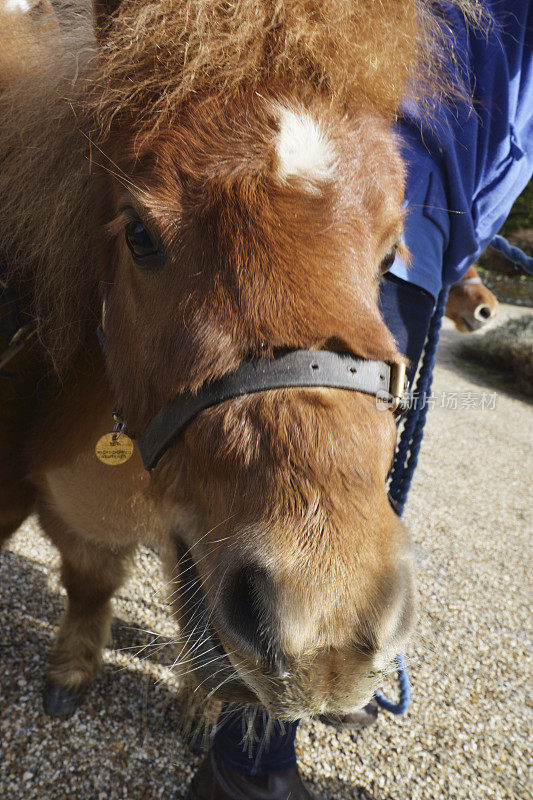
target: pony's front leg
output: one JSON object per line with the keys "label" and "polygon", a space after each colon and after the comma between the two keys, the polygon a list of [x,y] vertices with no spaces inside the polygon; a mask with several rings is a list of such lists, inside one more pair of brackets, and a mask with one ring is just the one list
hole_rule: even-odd
{"label": "pony's front leg", "polygon": [[95,543],[68,529],[62,520],[49,508],[42,508],[39,515],[43,529],[60,551],[62,561],[61,572],[62,580],[67,592],[67,604],[51,656],[43,698],[44,710],[51,716],[66,717],[73,713],[82,701],[85,690],[98,671],[101,663],[101,654],[109,636],[111,616],[111,597],[127,577],[128,568],[135,548],[131,544],[111,548],[99,542]]}
{"label": "pony's front leg", "polygon": [[0,518],[0,549],[11,536],[15,533],[32,511],[33,507],[35,491],[33,487],[21,481],[17,481],[7,484],[0,481],[0,495],[1,499]]}

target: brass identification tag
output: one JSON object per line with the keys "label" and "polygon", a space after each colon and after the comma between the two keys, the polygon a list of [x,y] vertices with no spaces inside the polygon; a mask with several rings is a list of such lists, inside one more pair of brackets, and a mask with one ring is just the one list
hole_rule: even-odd
{"label": "brass identification tag", "polygon": [[113,466],[120,465],[128,461],[133,454],[134,448],[134,443],[127,435],[123,434],[119,436],[113,433],[108,433],[101,437],[98,441],[95,447],[95,453],[97,458],[104,464]]}

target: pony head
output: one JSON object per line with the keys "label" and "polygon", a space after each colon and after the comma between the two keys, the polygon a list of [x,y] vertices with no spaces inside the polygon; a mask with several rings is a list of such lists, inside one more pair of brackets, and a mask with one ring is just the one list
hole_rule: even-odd
{"label": "pony head", "polygon": [[[378,310],[379,280],[401,245],[404,169],[391,123],[406,91],[423,93],[438,60],[432,4],[375,0],[265,3],[254,0],[95,0],[93,21],[76,2],[70,25],[81,42],[76,49],[65,32],[63,91],[59,92],[56,45],[48,74],[56,104],[41,102],[43,114],[32,114],[34,139],[43,142],[59,119],[58,105],[75,85],[77,101],[63,104],[61,138],[47,168],[48,194],[40,218],[18,199],[14,182],[0,176],[0,198],[4,195],[19,234],[42,244],[25,252],[41,323],[40,335],[58,367],[74,363],[76,350],[104,307],[105,359],[112,394],[131,431],[141,433],[160,408],[184,391],[190,392],[235,370],[243,361],[285,350],[333,350],[398,366],[404,362]],[[365,704],[410,631],[415,613],[410,539],[387,500],[386,481],[396,442],[396,420],[369,395],[330,388],[292,388],[239,397],[203,411],[177,436],[152,474],[152,490],[165,514],[174,603],[184,634],[184,648],[199,685],[225,699],[262,703],[278,718],[349,712]],[[15,133],[29,137],[28,122]],[[43,78],[33,79],[35,99]]]}

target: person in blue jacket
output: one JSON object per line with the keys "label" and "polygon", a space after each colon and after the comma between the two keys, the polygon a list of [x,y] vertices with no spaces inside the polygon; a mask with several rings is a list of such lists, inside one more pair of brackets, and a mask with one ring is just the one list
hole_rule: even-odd
{"label": "person in blue jacket", "polygon": [[494,21],[489,33],[468,29],[457,10],[449,8],[448,13],[455,36],[455,51],[460,70],[459,78],[473,98],[473,103],[441,101],[428,123],[412,108],[405,109],[398,126],[408,171],[406,193],[407,213],[404,240],[411,254],[410,266],[397,259],[383,285],[382,308],[386,320],[396,336],[400,347],[414,365],[418,363],[433,306],[442,286],[457,282],[491,241],[506,219],[516,198],[526,186],[533,172],[533,11],[527,0],[483,0]]}
{"label": "person in blue jacket", "polygon": [[[455,35],[454,49],[460,78],[474,103],[441,101],[428,120],[413,106],[407,104],[397,125],[407,166],[405,242],[411,254],[410,266],[397,258],[382,284],[380,309],[400,348],[410,361],[409,378],[413,377],[423,349],[435,303],[442,286],[457,282],[490,242],[508,216],[513,203],[533,174],[533,13],[527,0],[482,0],[493,20],[489,33],[469,29],[458,10],[443,6]],[[255,741],[260,744],[243,747],[243,715],[237,710],[228,714],[216,733],[211,751],[192,782],[188,800],[289,800],[312,800],[313,796],[303,783],[298,772],[294,744],[298,723],[284,724],[271,720],[267,745],[263,741],[267,723],[266,711],[256,715]]]}

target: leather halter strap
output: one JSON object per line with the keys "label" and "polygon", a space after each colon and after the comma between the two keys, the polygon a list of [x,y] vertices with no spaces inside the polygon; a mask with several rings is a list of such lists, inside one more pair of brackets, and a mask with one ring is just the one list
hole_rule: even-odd
{"label": "leather halter strap", "polygon": [[364,359],[331,351],[312,351],[296,350],[278,354],[271,358],[260,358],[242,363],[235,371],[224,376],[220,379],[204,385],[195,393],[185,392],[169,402],[157,413],[137,440],[144,465],[147,470],[154,469],[170,444],[201,411],[240,396],[275,389],[299,387],[328,387],[360,392],[376,396],[384,402],[383,408],[388,408],[394,411],[399,407],[405,387],[405,367],[401,365],[390,365],[382,361]]}
{"label": "leather halter strap", "polygon": [[483,280],[478,276],[475,277],[463,278],[460,280],[451,284],[450,289],[457,287],[468,285],[483,285]]}

